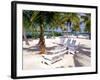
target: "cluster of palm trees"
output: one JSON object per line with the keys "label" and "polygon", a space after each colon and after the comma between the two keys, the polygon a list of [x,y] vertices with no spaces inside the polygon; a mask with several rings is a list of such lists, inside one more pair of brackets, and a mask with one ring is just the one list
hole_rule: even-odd
{"label": "cluster of palm trees", "polygon": [[[45,53],[46,49],[44,34],[44,32],[47,28],[52,29],[58,28],[59,27],[63,30],[67,30],[67,28],[68,26],[74,30],[77,31],[81,30],[80,29],[80,19],[78,14],[76,13],[72,13],[68,12],[64,13],[66,12],[52,12],[40,11],[24,10],[23,11],[23,35],[27,45],[29,45],[28,41],[26,35],[25,37],[26,33],[25,35],[26,30],[28,30],[33,31],[31,32],[38,31],[40,33],[39,36],[39,40],[38,45],[40,50],[40,54],[41,54]],[[85,23],[86,23],[86,31],[89,31],[90,33],[90,25],[91,27],[90,23],[91,25],[90,20],[90,16],[89,14],[85,14],[87,15],[82,17],[83,18]],[[73,27],[70,26],[73,25]]]}
{"label": "cluster of palm trees", "polygon": [[86,13],[85,16],[82,16],[80,17],[84,19],[83,23],[84,22],[85,23],[85,27],[84,31],[87,32],[88,32],[89,36],[89,39],[91,39],[91,14]]}

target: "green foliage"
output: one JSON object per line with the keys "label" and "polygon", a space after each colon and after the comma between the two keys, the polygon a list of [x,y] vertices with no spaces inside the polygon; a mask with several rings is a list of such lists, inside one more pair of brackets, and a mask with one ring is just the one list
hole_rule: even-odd
{"label": "green foliage", "polygon": [[[44,30],[47,30],[47,28],[51,29],[55,30],[54,29],[59,27],[64,31],[66,31],[67,27],[66,28],[65,23],[68,23],[69,22],[73,24],[73,30],[78,31],[79,31],[79,24],[80,20],[77,13],[73,13],[69,12],[71,13],[59,12],[53,12],[39,11],[25,10],[23,10],[23,27],[25,27],[26,31],[31,31],[34,35],[35,38],[35,34],[36,30],[38,32],[40,32],[40,25],[43,25]],[[57,33],[53,31],[52,30],[52,35],[56,36],[57,35],[59,34]],[[89,25],[88,23],[87,25]],[[60,33],[59,35],[61,35]]]}
{"label": "green foliage", "polygon": [[84,19],[85,27],[85,31],[87,32],[91,32],[91,14],[86,14],[86,15],[81,17]]}
{"label": "green foliage", "polygon": [[[45,32],[44,35],[48,37],[46,38],[51,38],[52,36],[57,37],[58,36],[62,36],[62,33],[56,32],[55,31],[53,32],[54,34],[53,36],[52,32]],[[40,34],[39,36],[39,32],[34,32],[30,33],[32,32],[27,32],[27,36],[30,36],[35,39],[39,38]]]}
{"label": "green foliage", "polygon": [[33,32],[32,34],[32,38],[36,39],[39,38],[39,33],[37,32]]}
{"label": "green foliage", "polygon": [[31,12],[27,10],[28,11],[24,10],[23,11],[23,25],[27,30],[31,24],[30,20],[32,13]]}

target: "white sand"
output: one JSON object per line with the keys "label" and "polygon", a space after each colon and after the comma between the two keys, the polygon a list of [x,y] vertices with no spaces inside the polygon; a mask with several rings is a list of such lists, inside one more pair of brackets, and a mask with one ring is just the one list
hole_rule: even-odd
{"label": "white sand", "polygon": [[[30,69],[40,69],[53,68],[57,68],[64,67],[64,68],[77,66],[75,62],[76,61],[77,62],[78,61],[81,65],[86,66],[90,66],[91,61],[90,60],[91,58],[84,54],[80,52],[80,53],[74,55],[70,54],[65,54],[63,59],[53,64],[49,65],[47,65],[40,62],[44,59],[43,58],[39,53],[38,55],[39,51],[31,51],[23,50],[23,69],[27,70]],[[60,42],[61,44],[61,39],[58,37],[54,38],[56,39],[45,39],[46,47],[60,46],[58,45]],[[80,45],[84,46],[82,47],[90,48],[91,44],[90,45],[90,40],[86,39],[76,39],[79,43],[80,41]],[[32,49],[34,48],[30,46],[35,46],[38,42],[40,40],[32,40],[28,42],[31,44],[29,46],[24,44],[26,43],[24,41],[23,44],[23,48],[28,48]],[[84,49],[82,50],[85,51],[89,51],[90,53],[90,50]],[[53,44],[55,43],[59,43],[57,44]],[[65,42],[67,39],[66,37]],[[75,57],[76,56],[78,57]]]}

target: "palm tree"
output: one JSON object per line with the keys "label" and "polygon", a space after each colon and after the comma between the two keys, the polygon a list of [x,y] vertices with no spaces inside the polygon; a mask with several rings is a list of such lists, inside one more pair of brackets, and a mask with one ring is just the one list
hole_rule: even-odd
{"label": "palm tree", "polygon": [[87,31],[89,35],[89,39],[91,39],[91,14],[87,14],[89,13],[85,14],[86,15],[81,17],[85,20],[83,21],[85,25],[85,29],[84,29],[86,33]]}
{"label": "palm tree", "polygon": [[40,34],[39,39],[39,40],[38,44],[41,52],[39,53],[41,54],[45,53],[46,49],[44,36],[44,32],[47,27],[53,28],[54,29],[60,27],[63,29],[65,26],[66,21],[68,23],[66,24],[73,23],[75,25],[77,25],[79,20],[75,13],[67,13],[53,12],[48,12],[44,11],[46,12],[42,11],[28,11],[24,12],[27,13],[28,21],[26,19],[26,22],[28,22],[27,27],[29,28],[30,27],[34,28],[39,27]]}
{"label": "palm tree", "polygon": [[23,37],[26,43],[26,45],[30,45],[29,44],[26,34],[26,30],[29,30],[30,22],[30,16],[31,18],[30,13],[29,11],[23,11]]}
{"label": "palm tree", "polygon": [[[58,27],[60,25],[64,23],[61,23],[62,22],[61,19],[63,18],[62,17],[59,13],[56,12],[43,12],[43,11],[37,12],[38,14],[37,14],[37,17],[33,18],[34,16],[31,18],[31,20],[33,22],[33,24],[37,24],[40,27],[40,37],[39,37],[40,39],[39,39],[39,42],[38,44],[40,48],[40,50],[41,51],[40,54],[42,54],[45,53],[45,48],[47,47],[45,46],[44,31],[45,31],[45,29],[47,26],[50,27],[54,29],[55,27]],[[33,14],[34,14],[34,11]],[[36,13],[36,12],[35,12]]]}
{"label": "palm tree", "polygon": [[[80,24],[80,19],[78,15],[78,13],[65,13],[65,15],[66,19],[65,17],[66,23],[67,29],[68,29],[69,26],[70,30],[73,30],[71,32],[74,30],[76,32],[80,30],[80,26],[79,22]],[[67,31],[69,30],[65,30]]]}

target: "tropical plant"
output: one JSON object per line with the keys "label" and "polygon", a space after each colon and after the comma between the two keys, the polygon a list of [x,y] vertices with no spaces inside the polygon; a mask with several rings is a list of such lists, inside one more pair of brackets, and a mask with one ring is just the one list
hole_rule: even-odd
{"label": "tropical plant", "polygon": [[29,11],[23,11],[23,37],[26,43],[26,45],[30,45],[29,44],[26,34],[26,31],[30,30],[29,25],[30,27],[30,16],[31,18],[30,13]]}
{"label": "tropical plant", "polygon": [[[80,30],[80,26],[79,22],[80,24],[80,19],[78,15],[78,13],[65,13],[66,21],[66,25],[68,30],[68,26],[70,28],[71,32],[74,31],[76,32]],[[68,31],[67,29],[66,31]]]}
{"label": "tropical plant", "polygon": [[87,32],[88,32],[89,36],[89,39],[91,39],[91,14],[86,13],[85,16],[82,16],[83,20],[84,19],[83,23],[84,21],[85,27],[84,31]]}
{"label": "tropical plant", "polygon": [[54,29],[60,27],[62,29],[64,29],[66,21],[68,26],[69,23],[73,23],[73,25],[78,25],[79,19],[77,15],[78,14],[72,13],[68,13],[54,12],[39,11],[26,11],[28,10],[24,11],[24,15],[26,15],[24,20],[25,20],[23,24],[26,25],[23,27],[28,26],[25,28],[29,27],[27,28],[38,28],[40,33],[39,39],[39,43],[38,44],[41,52],[39,53],[41,54],[45,53],[46,49],[44,36],[45,28],[46,30],[48,26],[49,28]]}
{"label": "tropical plant", "polygon": [[[57,27],[63,23],[60,23],[61,22],[61,18],[63,17],[58,13],[57,12],[43,12],[43,11],[37,12],[35,11],[35,12],[33,12],[33,16],[31,17],[32,26],[34,24],[34,26],[39,26],[40,29],[40,37],[39,38],[40,38],[38,45],[39,45],[40,48],[40,51],[41,51],[40,54],[42,54],[45,53],[45,48],[47,47],[45,46],[44,31],[45,31],[45,28],[49,27],[54,29],[55,27]],[[36,14],[36,15],[35,14]],[[34,15],[35,15],[35,16]]]}

